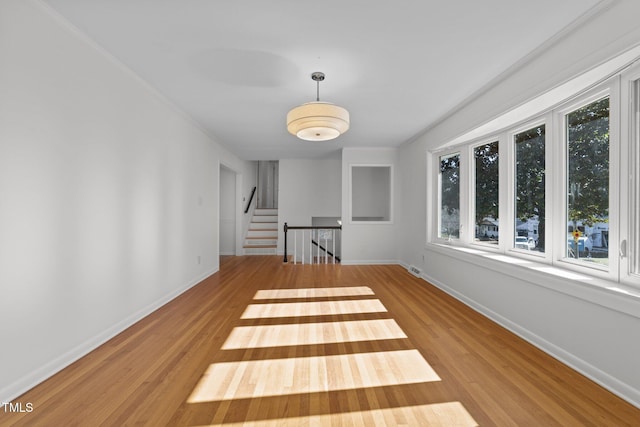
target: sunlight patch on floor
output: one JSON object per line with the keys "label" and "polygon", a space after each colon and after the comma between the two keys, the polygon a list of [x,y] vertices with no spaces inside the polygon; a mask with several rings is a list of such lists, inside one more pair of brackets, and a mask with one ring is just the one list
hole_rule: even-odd
{"label": "sunlight patch on floor", "polygon": [[478,424],[460,402],[448,402],[429,404],[340,413],[251,421],[246,421],[235,423],[213,424],[208,427],[228,426],[235,427],[243,426],[248,427],[277,427],[322,426],[399,426],[464,427],[478,426]]}
{"label": "sunlight patch on floor", "polygon": [[249,348],[259,348],[285,346],[326,344],[331,343],[352,342],[397,339],[404,339],[408,337],[393,319],[379,319],[375,320],[346,321],[296,324],[249,326],[235,327],[223,345],[222,350]]}
{"label": "sunlight patch on floor", "polygon": [[388,312],[378,299],[365,299],[363,300],[351,300],[308,302],[276,303],[270,304],[249,304],[240,319],[275,318],[282,317],[298,317],[309,316],[350,314],[365,313]]}
{"label": "sunlight patch on floor", "polygon": [[187,401],[193,403],[272,396],[330,391],[440,381],[439,377],[418,351],[419,350],[405,350],[310,357],[217,363],[211,364]]}
{"label": "sunlight patch on floor", "polygon": [[285,299],[308,298],[336,297],[353,296],[363,296],[374,295],[373,291],[368,287],[364,286],[359,286],[355,287],[316,288],[292,289],[258,290],[253,299],[255,300],[272,299]]}

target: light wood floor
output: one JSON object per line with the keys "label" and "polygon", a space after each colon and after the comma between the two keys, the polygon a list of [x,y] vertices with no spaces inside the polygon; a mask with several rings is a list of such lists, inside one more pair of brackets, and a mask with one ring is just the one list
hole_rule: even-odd
{"label": "light wood floor", "polygon": [[221,271],[16,400],[34,405],[32,413],[16,414],[0,413],[0,425],[71,426],[122,426],[301,425],[586,426],[611,426],[640,425],[640,411],[433,287],[397,266],[285,265],[278,256],[224,257]]}

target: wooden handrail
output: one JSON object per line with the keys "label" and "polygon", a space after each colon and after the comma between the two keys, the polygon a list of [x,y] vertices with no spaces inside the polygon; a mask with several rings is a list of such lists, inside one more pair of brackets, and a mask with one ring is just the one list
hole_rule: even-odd
{"label": "wooden handrail", "polygon": [[286,234],[287,230],[300,229],[312,229],[310,230],[317,229],[340,229],[343,227],[341,226],[288,226],[286,222],[285,225],[285,232]]}
{"label": "wooden handrail", "polygon": [[249,212],[250,206],[254,197],[255,193],[258,187],[254,186],[249,200],[245,210],[244,213],[246,214]]}

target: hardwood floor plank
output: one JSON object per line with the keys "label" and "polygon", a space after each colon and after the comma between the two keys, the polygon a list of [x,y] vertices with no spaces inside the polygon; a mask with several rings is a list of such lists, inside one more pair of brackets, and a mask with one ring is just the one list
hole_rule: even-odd
{"label": "hardwood floor plank", "polygon": [[228,425],[454,425],[639,426],[639,410],[434,287],[396,266],[285,265],[275,256],[223,257],[220,271],[16,400],[33,403],[33,413],[0,413],[0,426],[63,425],[93,426],[98,425],[193,426]]}

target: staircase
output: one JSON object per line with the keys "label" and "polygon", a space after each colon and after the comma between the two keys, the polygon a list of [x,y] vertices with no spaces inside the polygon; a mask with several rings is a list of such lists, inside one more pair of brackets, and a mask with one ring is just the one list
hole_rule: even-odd
{"label": "staircase", "polygon": [[278,213],[277,209],[255,209],[243,246],[245,255],[273,255],[277,254],[278,231]]}

